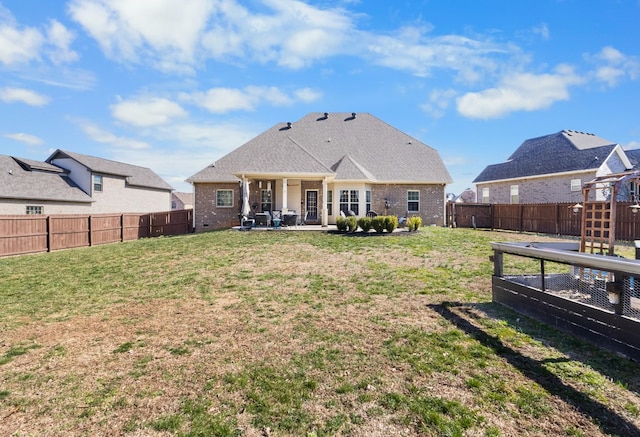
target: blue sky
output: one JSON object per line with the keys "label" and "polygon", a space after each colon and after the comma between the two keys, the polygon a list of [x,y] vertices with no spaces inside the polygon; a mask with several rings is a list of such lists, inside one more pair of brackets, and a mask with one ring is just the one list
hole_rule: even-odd
{"label": "blue sky", "polygon": [[368,112],[438,150],[454,180],[448,191],[460,194],[487,165],[504,161],[524,140],[568,129],[593,133],[628,148],[640,148],[640,0],[425,0],[421,1],[333,0],[314,1],[279,0],[0,0],[0,154],[43,160],[59,148],[152,168],[180,192],[192,190],[183,180],[278,122],[295,121],[310,112]]}

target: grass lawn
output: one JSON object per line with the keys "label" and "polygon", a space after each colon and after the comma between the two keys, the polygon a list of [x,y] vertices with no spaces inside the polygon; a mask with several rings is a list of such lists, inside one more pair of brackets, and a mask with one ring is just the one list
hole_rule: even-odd
{"label": "grass lawn", "polygon": [[0,435],[33,436],[171,436],[588,436],[640,434],[640,373],[638,364],[603,351],[491,303],[491,241],[540,241],[554,238],[511,233],[425,227],[417,233],[358,238],[314,232],[222,232],[153,239],[21,257],[0,259]]}

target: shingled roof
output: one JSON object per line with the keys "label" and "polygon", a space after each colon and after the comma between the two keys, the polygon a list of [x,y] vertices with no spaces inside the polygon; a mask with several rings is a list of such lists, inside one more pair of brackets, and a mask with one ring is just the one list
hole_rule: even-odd
{"label": "shingled roof", "polygon": [[342,180],[384,183],[427,183],[444,184],[453,182],[436,150],[367,113],[311,113],[294,123],[279,123],[192,176],[187,181],[192,183],[207,182],[236,182],[241,175],[279,175],[283,177],[324,176],[334,177],[337,181]]}
{"label": "shingled roof", "polygon": [[11,199],[38,200],[49,200],[56,201],[90,203],[94,200],[78,187],[66,174],[62,168],[49,164],[31,160],[0,155],[0,198]]}
{"label": "shingled roof", "polygon": [[564,130],[556,133],[526,140],[509,158],[506,162],[487,166],[473,182],[477,183],[500,180],[513,179],[558,173],[573,172],[598,169],[615,148],[617,144],[593,134],[569,130]]}
{"label": "shingled roof", "polygon": [[56,159],[62,159],[69,158],[74,160],[88,168],[93,172],[107,175],[120,176],[125,178],[128,185],[165,190],[172,190],[172,187],[152,170],[148,168],[105,159],[64,150],[56,150],[45,162],[50,163]]}

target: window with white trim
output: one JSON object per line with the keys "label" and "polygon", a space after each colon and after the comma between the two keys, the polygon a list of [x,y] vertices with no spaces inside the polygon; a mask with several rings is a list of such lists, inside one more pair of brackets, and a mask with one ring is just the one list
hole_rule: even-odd
{"label": "window with white trim", "polygon": [[370,190],[366,190],[365,194],[366,196],[366,201],[365,199],[366,205],[366,212],[367,214],[370,210],[371,212],[371,192]]}
{"label": "window with white trim", "polygon": [[518,204],[519,202],[519,186],[517,185],[511,185],[510,188],[510,203],[513,204]]}
{"label": "window with white trim", "polygon": [[581,191],[582,187],[582,183],[581,179],[572,179],[571,182],[571,189],[570,187],[571,192]]}
{"label": "window with white trim", "polygon": [[102,192],[103,190],[103,179],[102,175],[95,175],[95,173],[92,177],[93,181],[93,191],[96,192]]}
{"label": "window with white trim", "polygon": [[407,193],[407,211],[410,212],[419,212],[420,210],[420,191],[416,190],[409,190]]}
{"label": "window with white trim", "polygon": [[328,215],[331,216],[333,215],[332,206],[332,190],[327,190],[327,205]]}
{"label": "window with white trim", "polygon": [[352,210],[355,215],[359,215],[359,190],[340,190],[340,200],[339,198],[340,205],[340,209],[345,215],[349,215],[348,212]]}
{"label": "window with white trim", "polygon": [[229,189],[220,189],[216,191],[216,206],[223,208],[229,207],[233,207],[233,190]]}
{"label": "window with white trim", "polygon": [[26,214],[29,215],[41,215],[43,212],[43,207],[41,206],[35,206],[29,205],[27,206],[26,207]]}
{"label": "window with white trim", "polygon": [[482,188],[482,203],[490,203],[490,192],[489,187],[486,187]]}

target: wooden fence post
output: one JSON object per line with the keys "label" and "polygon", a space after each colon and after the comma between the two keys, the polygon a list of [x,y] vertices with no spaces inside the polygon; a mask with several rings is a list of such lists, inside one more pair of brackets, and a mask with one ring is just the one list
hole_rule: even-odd
{"label": "wooden fence post", "polygon": [[46,218],[46,231],[47,237],[46,235],[47,247],[47,252],[51,252],[51,225],[50,220],[51,222],[51,217],[49,214]]}

